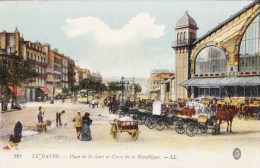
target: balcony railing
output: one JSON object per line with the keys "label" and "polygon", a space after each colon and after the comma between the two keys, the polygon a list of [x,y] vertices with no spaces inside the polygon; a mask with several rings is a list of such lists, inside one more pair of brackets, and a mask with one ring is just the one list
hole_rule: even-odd
{"label": "balcony railing", "polygon": [[172,47],[176,47],[181,46],[192,44],[195,40],[196,39],[183,39],[185,40],[181,40],[173,42],[173,43]]}
{"label": "balcony railing", "polygon": [[40,66],[44,68],[47,68],[47,63],[40,62],[32,59],[28,59],[27,57],[26,61],[31,64]]}

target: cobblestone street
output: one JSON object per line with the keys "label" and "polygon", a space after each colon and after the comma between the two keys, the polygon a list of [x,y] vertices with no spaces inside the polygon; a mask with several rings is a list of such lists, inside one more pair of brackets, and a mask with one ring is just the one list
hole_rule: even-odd
{"label": "cobblestone street", "polygon": [[[118,153],[127,154],[134,154],[147,153],[155,155],[167,157],[171,155],[176,155],[178,159],[170,162],[165,162],[165,166],[171,164],[185,161],[189,156],[196,166],[201,161],[214,157],[218,158],[216,163],[223,159],[232,165],[241,164],[245,164],[248,159],[257,161],[256,157],[260,155],[259,147],[260,129],[260,124],[259,120],[240,120],[235,118],[233,122],[233,129],[234,133],[225,133],[226,123],[221,125],[221,135],[212,136],[211,130],[206,134],[200,133],[194,137],[189,137],[185,134],[181,135],[176,133],[176,131],[172,128],[161,131],[154,129],[150,129],[143,125],[139,127],[141,132],[137,141],[133,141],[131,137],[126,133],[121,133],[117,142],[111,138],[110,131],[108,108],[97,108],[93,109],[84,104],[63,103],[55,102],[55,104],[43,103],[28,103],[26,108],[20,111],[2,113],[1,132],[1,147],[7,144],[8,140],[8,136],[12,133],[15,122],[19,119],[23,125],[23,139],[19,146],[19,152],[30,151],[58,151],[64,153],[72,151],[81,153],[87,151],[93,154],[98,153]],[[76,137],[76,132],[72,120],[78,110],[83,113],[87,111],[90,112],[93,123],[91,126],[93,141],[85,142],[79,141]],[[36,111],[40,105],[45,111],[44,119],[52,120],[52,124],[46,133],[40,133],[33,135],[31,134],[36,132],[34,128],[37,121]],[[55,120],[55,111],[65,109],[66,113],[62,117],[63,126],[56,127]],[[237,146],[242,152],[242,158],[238,161],[234,160],[232,153]],[[138,160],[133,161],[138,165]],[[254,165],[260,163],[249,163]],[[118,161],[124,161],[122,158]],[[150,163],[156,163],[156,160]]]}

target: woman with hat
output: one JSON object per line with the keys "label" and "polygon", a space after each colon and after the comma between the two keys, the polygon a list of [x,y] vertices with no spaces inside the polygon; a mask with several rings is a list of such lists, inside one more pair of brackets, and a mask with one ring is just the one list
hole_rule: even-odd
{"label": "woman with hat", "polygon": [[87,111],[82,119],[82,129],[81,136],[80,140],[83,141],[90,141],[92,138],[91,133],[90,126],[92,123],[92,121],[89,117],[90,115]]}

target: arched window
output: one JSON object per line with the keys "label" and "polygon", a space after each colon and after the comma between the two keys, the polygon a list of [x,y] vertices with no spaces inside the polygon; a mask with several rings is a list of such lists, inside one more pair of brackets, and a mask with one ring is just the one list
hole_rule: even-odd
{"label": "arched window", "polygon": [[184,42],[186,39],[186,32],[184,32],[183,39]]}
{"label": "arched window", "polygon": [[183,38],[183,33],[181,31],[180,36],[180,42],[182,42]]}
{"label": "arched window", "polygon": [[239,56],[239,71],[260,71],[260,15],[258,15],[250,24],[247,28],[243,36],[242,40],[240,44]]}
{"label": "arched window", "polygon": [[197,54],[196,59],[196,65],[195,72],[196,74],[221,73],[225,73],[226,71],[226,57],[224,51],[223,51],[219,48],[215,46],[210,46],[203,49]]}
{"label": "arched window", "polygon": [[178,43],[180,39],[179,34],[178,32],[177,34],[177,41]]}

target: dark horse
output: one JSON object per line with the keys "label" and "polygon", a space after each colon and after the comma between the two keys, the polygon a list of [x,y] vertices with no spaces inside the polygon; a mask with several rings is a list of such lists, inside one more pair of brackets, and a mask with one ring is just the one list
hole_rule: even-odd
{"label": "dark horse", "polygon": [[220,130],[220,124],[223,122],[221,121],[226,121],[227,123],[227,133],[228,131],[232,132],[232,123],[233,119],[237,112],[237,110],[236,106],[224,106],[222,110],[217,110],[216,114],[216,118],[218,127],[218,133]]}

